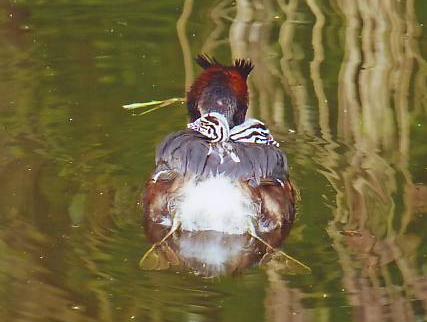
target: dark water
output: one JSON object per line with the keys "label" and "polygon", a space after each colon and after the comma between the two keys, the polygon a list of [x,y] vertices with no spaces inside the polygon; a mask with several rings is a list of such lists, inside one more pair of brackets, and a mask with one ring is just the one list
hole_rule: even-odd
{"label": "dark water", "polygon": [[[0,311],[1,321],[424,321],[427,316],[427,61],[427,3],[423,1],[317,1],[313,0],[184,2],[164,1],[0,1]],[[256,66],[250,81],[251,115],[265,120],[289,156],[292,177],[301,192],[297,221],[282,249],[312,267],[312,275],[285,275],[273,269],[251,268],[238,275],[211,279],[175,271],[145,272],[138,269],[138,261],[149,247],[142,225],[142,213],[138,206],[139,195],[154,165],[155,148],[167,134],[186,125],[186,109],[178,104],[140,117],[122,109],[122,104],[184,96],[185,88],[199,71],[191,59],[199,52],[208,53],[227,63],[234,57],[250,57]]]}

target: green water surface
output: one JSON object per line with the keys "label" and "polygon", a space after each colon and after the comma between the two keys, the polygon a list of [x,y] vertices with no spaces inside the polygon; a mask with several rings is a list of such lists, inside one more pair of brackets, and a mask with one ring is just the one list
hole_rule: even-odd
{"label": "green water surface", "polygon": [[[427,9],[426,1],[308,0],[268,1],[109,1],[92,0],[56,1],[2,0],[0,8],[0,321],[408,321],[426,321],[427,309]],[[154,166],[155,148],[167,134],[185,127],[187,119],[185,106],[178,104],[141,116],[123,109],[123,104],[184,96],[186,88],[200,71],[192,59],[201,52],[210,54],[227,63],[238,57],[250,57],[256,67],[250,78],[250,114],[265,121],[288,156],[292,177],[300,192],[297,220],[282,249],[312,267],[312,275],[287,275],[255,267],[235,276],[207,279],[188,273],[171,271],[149,272],[138,270],[138,261],[150,245],[144,234],[139,198]]]}

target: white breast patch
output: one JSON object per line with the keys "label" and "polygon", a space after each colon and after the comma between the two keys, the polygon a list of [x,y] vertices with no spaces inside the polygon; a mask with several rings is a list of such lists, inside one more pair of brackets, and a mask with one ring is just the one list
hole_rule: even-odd
{"label": "white breast patch", "polygon": [[176,218],[181,224],[182,230],[192,231],[211,230],[231,234],[242,234],[247,232],[257,214],[257,206],[254,204],[248,191],[243,188],[238,182],[234,182],[227,177],[219,175],[207,178],[203,181],[197,183],[193,180],[188,181],[182,189],[176,201],[176,210],[175,214]]}

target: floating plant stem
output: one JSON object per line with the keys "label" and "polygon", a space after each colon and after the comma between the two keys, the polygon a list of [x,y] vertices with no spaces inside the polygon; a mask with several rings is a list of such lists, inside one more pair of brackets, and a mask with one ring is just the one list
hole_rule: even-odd
{"label": "floating plant stem", "polygon": [[152,108],[151,108],[145,111],[138,114],[135,114],[139,116],[144,115],[159,109],[163,107],[161,106],[157,106]]}
{"label": "floating plant stem", "polygon": [[169,98],[171,99],[161,100],[154,100],[149,102],[139,103],[135,103],[124,105],[123,106],[124,109],[129,110],[133,110],[141,108],[150,107],[152,107],[151,108],[137,115],[143,115],[164,107],[180,102],[182,105],[185,101],[185,98]]}

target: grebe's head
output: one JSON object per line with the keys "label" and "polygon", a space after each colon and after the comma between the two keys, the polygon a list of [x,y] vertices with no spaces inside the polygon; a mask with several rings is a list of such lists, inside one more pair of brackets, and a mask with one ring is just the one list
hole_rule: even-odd
{"label": "grebe's head", "polygon": [[202,115],[214,112],[222,114],[227,120],[231,128],[244,122],[248,106],[248,97],[247,78],[253,67],[250,61],[243,59],[237,59],[232,66],[225,66],[219,63],[216,59],[203,55],[199,55],[195,60],[204,70],[202,74],[196,79],[187,95],[188,108],[192,123]]}

